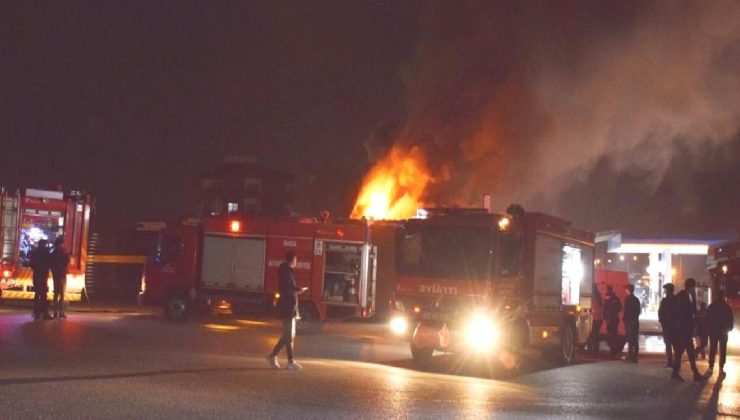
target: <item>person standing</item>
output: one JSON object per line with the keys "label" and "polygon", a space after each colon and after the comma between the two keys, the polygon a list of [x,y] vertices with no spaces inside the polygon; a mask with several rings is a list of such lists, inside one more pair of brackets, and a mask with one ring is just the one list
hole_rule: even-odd
{"label": "person standing", "polygon": [[699,342],[695,349],[696,358],[706,359],[706,350],[708,342],[709,333],[708,326],[708,314],[706,302],[700,302],[700,306],[697,312],[696,325],[696,330]]}
{"label": "person standing", "polygon": [[693,373],[693,378],[696,383],[705,379],[698,371],[696,364],[693,340],[693,335],[696,317],[696,298],[695,291],[696,283],[693,278],[687,278],[684,285],[684,289],[676,295],[674,309],[676,324],[677,352],[676,353],[672,375],[672,379],[683,380],[679,373],[680,369],[682,356],[685,350]]}
{"label": "person standing", "polygon": [[639,345],[639,317],[641,313],[641,304],[639,300],[634,294],[634,286],[630,284],[624,287],[627,294],[625,298],[623,318],[628,346],[628,352],[625,361],[633,363],[638,363]]}
{"label": "person standing", "polygon": [[603,307],[604,303],[601,294],[594,283],[592,298],[592,327],[590,340],[591,350],[594,355],[598,355],[601,339],[600,334],[604,316],[603,315]]}
{"label": "person standing", "polygon": [[277,356],[280,350],[285,347],[288,360],[287,369],[294,370],[299,370],[303,367],[293,359],[293,349],[296,326],[296,318],[298,314],[298,295],[308,288],[298,288],[293,271],[297,264],[297,255],[292,251],[288,251],[285,256],[285,260],[280,266],[278,270],[278,286],[279,298],[277,307],[279,316],[282,322],[282,335],[273,350],[267,358],[270,365],[273,369],[279,369],[280,367]]}
{"label": "person standing", "polygon": [[664,342],[667,363],[666,368],[672,368],[674,364],[674,356],[676,352],[675,312],[674,307],[675,303],[674,286],[671,282],[662,286],[665,291],[665,296],[660,303],[658,313],[659,321],[661,325]]}
{"label": "person standing", "polygon": [[48,311],[48,300],[47,302],[49,264],[50,256],[47,246],[47,242],[44,238],[38,241],[36,248],[32,250],[29,258],[32,271],[32,276],[34,292],[33,318],[48,320],[52,318]]}
{"label": "person standing", "polygon": [[612,286],[608,284],[603,310],[604,320],[606,321],[607,329],[607,341],[610,348],[610,354],[612,357],[616,357],[619,347],[618,329],[619,321],[619,313],[622,309],[621,303],[618,297],[614,293]]}
{"label": "person standing", "polygon": [[66,284],[67,269],[69,264],[69,256],[63,248],[63,237],[58,237],[54,243],[54,248],[50,255],[50,267],[52,275],[54,288],[54,292],[52,304],[53,308],[53,318],[66,319],[64,304]]}
{"label": "person standing", "polygon": [[720,371],[719,375],[721,379],[725,376],[724,366],[726,361],[726,357],[728,338],[728,333],[734,328],[734,317],[731,309],[725,299],[725,294],[723,290],[717,291],[715,300],[711,303],[707,311],[708,327],[710,337],[709,368],[706,375],[710,376],[713,372],[714,363],[718,347],[719,347],[719,361]]}

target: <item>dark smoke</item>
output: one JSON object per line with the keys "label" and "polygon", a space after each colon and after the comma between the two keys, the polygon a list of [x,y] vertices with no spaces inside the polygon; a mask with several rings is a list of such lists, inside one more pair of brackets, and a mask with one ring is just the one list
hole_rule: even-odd
{"label": "dark smoke", "polygon": [[[519,202],[530,208],[557,213],[595,229],[620,228],[644,231],[726,231],[740,228],[740,184],[737,153],[740,140],[740,2],[736,1],[557,1],[463,2],[428,2],[420,17],[420,30],[415,57],[402,71],[406,83],[407,113],[393,137],[405,145],[422,145],[436,168],[449,167],[452,179],[431,189],[428,198],[453,204],[479,205],[482,194],[493,193],[495,209],[503,210],[509,202]],[[705,184],[735,176],[726,191]],[[718,222],[718,208],[731,213]]]}

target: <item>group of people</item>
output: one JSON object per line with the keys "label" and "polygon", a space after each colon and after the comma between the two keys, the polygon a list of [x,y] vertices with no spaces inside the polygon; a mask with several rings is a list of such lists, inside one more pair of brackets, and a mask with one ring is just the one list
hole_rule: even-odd
{"label": "group of people", "polygon": [[[695,381],[702,381],[713,374],[716,355],[719,349],[719,358],[720,378],[724,378],[728,335],[734,325],[734,318],[731,309],[725,299],[724,291],[718,290],[715,294],[714,300],[707,309],[702,308],[697,311],[696,282],[693,278],[688,278],[685,282],[683,290],[674,295],[674,284],[664,284],[665,296],[661,301],[659,308],[659,321],[662,327],[666,351],[666,367],[672,368],[672,379],[683,380],[680,374],[681,357],[686,352]],[[707,335],[709,339],[709,368],[705,376],[699,373],[696,364],[696,352],[703,352],[706,345]],[[693,341],[695,329],[699,330],[700,342],[696,348]]]}
{"label": "group of people", "polygon": [[[64,249],[62,237],[58,237],[53,244],[53,248],[49,249],[47,240],[43,239],[39,240],[36,247],[30,253],[30,263],[33,273],[34,300],[33,307],[33,318],[39,320],[62,319],[66,318],[64,303],[64,297],[66,285],[67,268],[69,264],[69,255]],[[53,298],[53,315],[49,313],[47,296],[48,292],[48,278],[50,270],[52,275],[54,291]]]}
{"label": "group of people", "polygon": [[641,305],[639,300],[634,294],[634,285],[625,285],[626,295],[624,305],[616,295],[611,285],[607,285],[606,296],[602,297],[598,289],[594,287],[593,296],[593,325],[590,343],[593,353],[598,353],[601,340],[600,334],[602,323],[606,321],[607,339],[611,356],[616,357],[620,350],[618,331],[620,311],[622,314],[628,347],[628,351],[625,360],[632,363],[638,363],[639,347],[639,317],[641,313]]}
{"label": "group of people", "polygon": [[[682,355],[686,353],[693,375],[694,381],[701,381],[712,375],[717,351],[719,351],[720,377],[724,377],[728,334],[733,328],[733,315],[722,290],[716,292],[714,300],[707,309],[706,304],[698,304],[696,294],[696,281],[689,277],[685,282],[683,290],[674,295],[674,285],[669,283],[663,286],[665,295],[660,304],[658,313],[666,349],[666,367],[672,369],[672,379],[683,380],[680,373]],[[606,296],[602,297],[598,289],[594,289],[593,298],[593,327],[590,346],[593,352],[597,354],[601,340],[600,333],[602,323],[606,321],[607,339],[611,356],[616,358],[623,345],[618,335],[619,316],[621,311],[625,328],[625,332],[628,349],[625,361],[637,363],[639,351],[639,317],[641,313],[640,301],[634,295],[634,286],[626,285],[624,307],[611,286],[606,287]],[[703,376],[698,370],[696,364],[696,353],[702,354],[709,342],[709,371]],[[694,346],[695,330],[700,338],[698,346]]]}

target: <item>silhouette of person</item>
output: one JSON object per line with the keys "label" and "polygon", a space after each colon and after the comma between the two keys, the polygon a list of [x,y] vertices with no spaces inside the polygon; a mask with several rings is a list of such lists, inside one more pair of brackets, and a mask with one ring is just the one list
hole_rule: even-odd
{"label": "silhouette of person", "polygon": [[693,378],[696,383],[705,379],[697,370],[695,356],[693,341],[693,335],[696,317],[696,298],[695,291],[696,283],[693,278],[687,278],[684,284],[684,289],[676,295],[674,310],[676,322],[677,353],[674,362],[673,372],[671,377],[676,380],[683,380],[679,373],[680,369],[682,356],[685,350],[693,373]]}
{"label": "silhouette of person", "polygon": [[666,367],[674,367],[674,356],[677,352],[676,347],[677,342],[676,337],[676,325],[674,304],[675,306],[674,286],[671,282],[662,286],[665,291],[665,296],[660,303],[658,313],[659,321],[661,325],[663,338],[665,346],[666,360]]}
{"label": "silhouette of person", "polygon": [[612,285],[608,285],[604,305],[604,320],[606,321],[607,329],[607,340],[610,347],[610,355],[614,358],[619,350],[618,326],[619,324],[619,314],[622,310],[622,306],[620,300],[614,293]]}
{"label": "silhouette of person", "polygon": [[50,267],[52,275],[54,288],[54,292],[52,304],[53,308],[53,314],[54,318],[62,319],[66,318],[65,309],[65,302],[66,278],[69,261],[69,256],[63,246],[63,237],[58,237],[54,243],[54,247],[50,255]]}
{"label": "silhouette of person", "polygon": [[279,352],[284,346],[286,350],[288,361],[286,368],[292,370],[299,370],[303,367],[293,359],[293,348],[295,336],[296,322],[296,318],[298,314],[298,295],[307,289],[301,288],[297,286],[293,270],[297,265],[297,255],[292,251],[288,251],[285,257],[285,261],[280,266],[278,270],[278,284],[279,298],[277,307],[282,323],[282,335],[273,350],[267,358],[270,366],[276,369],[280,368],[277,358]]}
{"label": "silhouette of person", "polygon": [[597,287],[594,284],[592,298],[592,327],[590,340],[591,350],[593,354],[598,354],[601,338],[600,332],[604,317],[603,312],[604,301]]}
{"label": "silhouette of person", "polygon": [[719,347],[719,353],[720,379],[723,379],[725,375],[724,367],[726,360],[728,333],[734,328],[734,317],[731,309],[725,299],[725,294],[723,290],[718,290],[715,299],[710,305],[707,312],[708,324],[708,328],[710,337],[709,368],[707,373],[710,377],[713,371],[716,353]]}
{"label": "silhouette of person", "polygon": [[629,362],[636,363],[638,362],[639,347],[639,317],[641,313],[641,305],[639,300],[634,294],[634,286],[632,285],[625,286],[627,294],[624,305],[623,319],[625,327],[628,346],[628,352],[625,360]]}
{"label": "silhouette of person", "polygon": [[705,302],[700,302],[700,306],[697,312],[696,321],[696,330],[699,342],[695,349],[695,353],[698,358],[706,359],[706,350],[708,342],[709,333],[707,316],[708,316],[707,306]]}
{"label": "silhouette of person", "polygon": [[33,315],[34,319],[53,319],[48,312],[48,303],[47,299],[48,287],[48,278],[50,258],[46,240],[41,238],[38,242],[36,247],[31,251],[29,259],[33,274],[32,278],[34,290],[34,296]]}

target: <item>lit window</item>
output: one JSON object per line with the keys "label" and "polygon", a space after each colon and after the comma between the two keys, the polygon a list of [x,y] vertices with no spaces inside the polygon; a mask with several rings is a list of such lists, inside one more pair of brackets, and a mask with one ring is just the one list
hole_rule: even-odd
{"label": "lit window", "polygon": [[228,205],[228,213],[233,213],[237,212],[239,208],[239,204],[234,202],[229,202]]}

